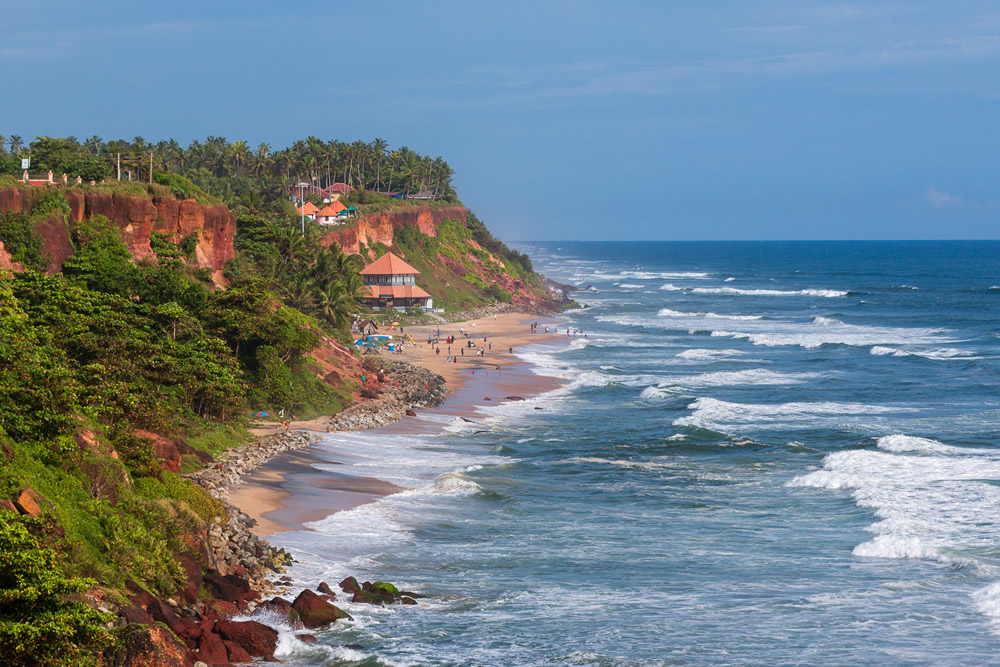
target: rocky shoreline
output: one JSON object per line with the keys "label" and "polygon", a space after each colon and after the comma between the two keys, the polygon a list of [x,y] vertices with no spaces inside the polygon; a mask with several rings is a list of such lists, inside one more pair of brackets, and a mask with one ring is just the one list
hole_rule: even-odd
{"label": "rocky shoreline", "polygon": [[[145,665],[195,666],[229,664],[260,658],[273,662],[278,632],[257,621],[231,621],[232,615],[252,613],[260,607],[285,616],[292,625],[311,630],[350,616],[330,603],[337,598],[327,584],[321,582],[316,593],[306,589],[292,603],[277,596],[263,603],[261,596],[288,590],[289,577],[276,578],[293,560],[289,554],[252,533],[257,522],[228,501],[230,490],[242,482],[244,476],[283,452],[308,447],[318,440],[318,435],[305,431],[283,431],[228,451],[201,469],[185,476],[222,503],[223,514],[196,534],[182,536],[190,549],[182,562],[188,578],[184,591],[162,600],[137,586],[129,586],[129,603],[108,607],[119,615],[118,623],[135,625],[126,642],[106,655],[108,664],[134,666]],[[352,406],[330,419],[327,431],[365,429],[393,423],[414,412],[412,408],[439,405],[445,398],[446,390],[443,378],[413,364],[368,359],[365,367],[371,374],[361,392],[371,398]],[[359,584],[352,577],[339,585],[352,601],[374,604],[416,604],[417,593],[398,593],[393,585],[381,582]],[[310,634],[299,634],[303,641],[315,640]]]}

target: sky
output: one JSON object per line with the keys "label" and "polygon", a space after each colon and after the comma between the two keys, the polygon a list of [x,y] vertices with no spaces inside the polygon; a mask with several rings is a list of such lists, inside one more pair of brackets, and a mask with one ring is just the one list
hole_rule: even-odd
{"label": "sky", "polygon": [[1000,4],[989,0],[813,2],[807,0],[599,1],[579,0],[284,2],[174,1],[163,3],[0,0],[0,68],[3,72],[0,135],[175,139],[183,144],[212,135],[283,147],[309,135],[344,141],[381,139],[449,161],[462,200],[504,241],[561,240],[1000,239],[1000,187],[996,169],[1000,146]]}

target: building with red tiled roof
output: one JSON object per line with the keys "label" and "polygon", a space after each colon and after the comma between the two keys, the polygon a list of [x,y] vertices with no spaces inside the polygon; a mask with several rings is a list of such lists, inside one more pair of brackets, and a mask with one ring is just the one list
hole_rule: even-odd
{"label": "building with red tiled roof", "polygon": [[432,296],[415,284],[415,278],[420,272],[390,251],[360,271],[364,281],[365,289],[363,300],[373,308],[419,307],[428,309],[433,307]]}
{"label": "building with red tiled roof", "polygon": [[322,190],[322,194],[324,201],[337,201],[342,196],[347,195],[354,191],[355,188],[345,183],[339,182],[328,186]]}
{"label": "building with red tiled roof", "polygon": [[311,202],[306,202],[303,206],[299,207],[298,210],[299,214],[304,216],[312,220],[315,220],[317,215],[318,207]]}
{"label": "building with red tiled roof", "polygon": [[338,201],[334,201],[316,212],[315,220],[323,225],[333,225],[340,224],[343,220],[338,218],[339,214],[347,208]]}

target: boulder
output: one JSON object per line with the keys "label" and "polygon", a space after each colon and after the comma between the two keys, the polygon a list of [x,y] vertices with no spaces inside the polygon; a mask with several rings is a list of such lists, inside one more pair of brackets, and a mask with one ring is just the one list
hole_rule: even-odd
{"label": "boulder", "polygon": [[335,595],[334,591],[332,591],[326,582],[321,582],[316,589],[318,592],[323,593],[330,595]]}
{"label": "boulder", "polygon": [[148,625],[154,622],[154,620],[150,614],[144,609],[140,607],[130,606],[123,609],[119,612],[120,617],[124,618],[127,622],[131,623]]}
{"label": "boulder", "polygon": [[322,599],[315,593],[307,589],[302,591],[292,604],[292,608],[298,613],[299,619],[306,628],[311,629],[322,627],[341,619],[353,620],[351,616],[339,608]]}
{"label": "boulder", "polygon": [[265,602],[260,606],[260,609],[273,611],[281,613],[287,616],[292,610],[292,605],[289,601],[277,596]]}
{"label": "boulder", "polygon": [[186,574],[186,583],[181,591],[188,604],[193,604],[197,602],[199,590],[202,582],[202,568],[194,554],[188,551],[181,553],[178,559]]}
{"label": "boulder", "polygon": [[232,642],[240,646],[252,657],[272,656],[277,645],[278,633],[277,631],[261,623],[254,621],[242,621],[220,620],[215,623],[214,631],[224,639]]}
{"label": "boulder", "polygon": [[124,628],[115,645],[106,650],[104,664],[114,665],[118,667],[187,667],[192,664],[187,647],[167,629],[157,624],[151,625],[131,625]]}
{"label": "boulder", "polygon": [[246,601],[259,599],[259,594],[251,588],[249,581],[245,578],[235,574],[222,575],[215,571],[206,573],[203,578],[205,586],[214,597],[234,603],[238,606],[242,606]]}
{"label": "boulder", "polygon": [[305,643],[313,644],[317,642],[317,638],[313,635],[305,633],[295,634],[296,638]]}
{"label": "boulder", "polygon": [[229,662],[229,655],[221,636],[213,632],[203,633],[198,642],[198,658],[209,665],[215,665]]}
{"label": "boulder", "polygon": [[146,610],[153,619],[163,623],[176,635],[180,637],[188,634],[188,628],[166,603],[157,599],[153,599],[147,606]]}
{"label": "boulder", "polygon": [[243,663],[252,661],[252,656],[240,645],[236,642],[223,640],[228,653],[230,663]]}
{"label": "boulder", "polygon": [[21,514],[37,517],[41,516],[42,512],[39,502],[41,497],[31,489],[23,489],[13,504]]}
{"label": "boulder", "polygon": [[352,598],[352,602],[361,603],[383,605],[391,604],[396,600],[391,596],[375,593],[369,590],[363,590],[355,593]]}
{"label": "boulder", "polygon": [[405,412],[406,416],[416,417],[417,415],[415,411],[411,409],[407,409]]}
{"label": "boulder", "polygon": [[400,603],[406,605],[414,605],[418,604],[415,600],[411,598],[406,596],[402,596],[400,599]]}
{"label": "boulder", "polygon": [[161,469],[177,473],[180,471],[181,457],[175,443],[171,440],[157,434],[147,431],[139,429],[134,431],[133,435],[140,438],[149,440],[152,449],[157,458],[161,459]]}
{"label": "boulder", "polygon": [[362,589],[356,578],[352,576],[346,578],[339,583],[339,586],[344,593],[352,594]]}
{"label": "boulder", "polygon": [[394,597],[398,597],[400,594],[396,586],[388,582],[383,582],[379,581],[372,584],[371,591],[377,594]]}
{"label": "boulder", "polygon": [[2,509],[17,513],[18,511],[16,507],[13,502],[7,499],[0,499],[0,509]]}
{"label": "boulder", "polygon": [[239,609],[234,603],[224,600],[212,600],[205,604],[205,610],[221,618],[227,618],[235,615],[239,613]]}

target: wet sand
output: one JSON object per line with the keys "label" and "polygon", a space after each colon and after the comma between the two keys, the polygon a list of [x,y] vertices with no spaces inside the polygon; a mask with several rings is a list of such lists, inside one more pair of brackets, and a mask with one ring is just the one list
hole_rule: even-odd
{"label": "wet sand", "polygon": [[[441,428],[439,423],[419,418],[420,413],[427,411],[477,421],[479,407],[551,391],[564,383],[563,379],[535,374],[531,366],[509,351],[525,345],[569,343],[567,332],[555,333],[559,320],[522,314],[505,314],[497,317],[472,321],[404,328],[405,341],[402,353],[383,351],[382,356],[388,360],[403,360],[424,367],[444,377],[450,394],[439,407],[418,409],[418,416],[381,428],[387,432],[428,433]],[[304,450],[284,452],[244,478],[243,482],[230,491],[230,501],[259,522],[254,532],[262,536],[288,530],[305,529],[305,524],[403,490],[397,486],[378,479],[337,473],[328,469],[339,463],[332,452],[314,446]],[[325,433],[328,417],[290,423],[290,428]],[[250,430],[257,435],[268,435],[281,426],[261,425]],[[458,362],[447,362],[447,335],[457,336],[451,350]],[[470,348],[459,348],[470,341],[485,346],[485,355],[480,357]],[[439,330],[440,344],[428,345],[427,336]],[[379,331],[399,340],[400,333],[397,329]],[[530,322],[538,322],[539,333],[530,333]],[[544,334],[547,325],[551,333]]]}

